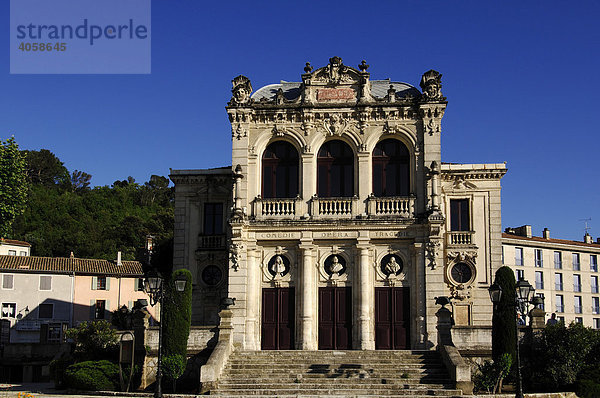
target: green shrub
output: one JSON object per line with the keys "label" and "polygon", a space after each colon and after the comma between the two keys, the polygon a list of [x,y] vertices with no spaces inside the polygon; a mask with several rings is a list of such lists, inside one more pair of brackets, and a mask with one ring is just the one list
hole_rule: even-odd
{"label": "green shrub", "polygon": [[68,366],[65,372],[65,379],[67,387],[79,390],[94,391],[117,391],[119,388],[119,365],[106,360],[100,361],[87,361]]}
{"label": "green shrub", "polygon": [[[177,354],[186,357],[188,340],[191,322],[192,286],[192,276],[189,270],[181,269],[172,273],[171,277],[166,280],[165,298],[163,300],[162,323],[163,321],[163,353],[165,357],[171,354]],[[187,281],[184,292],[176,292],[174,281],[179,275],[184,275]]]}
{"label": "green shrub", "polygon": [[516,285],[514,273],[508,266],[502,266],[496,273],[494,282],[498,284],[502,290],[502,294],[500,303],[494,305],[492,324],[492,358],[495,362],[499,361],[503,354],[508,353],[511,357],[512,362],[516,362],[516,326],[515,311]]}
{"label": "green shrub", "polygon": [[66,337],[74,340],[75,344],[75,356],[81,360],[104,359],[116,359],[118,354],[118,338],[116,333],[109,322],[105,320],[98,320],[100,321],[83,322],[75,328],[70,329],[66,331]]}
{"label": "green shrub", "polygon": [[169,354],[162,358],[163,373],[166,378],[172,381],[173,385],[173,390],[175,393],[176,387],[176,382],[178,378],[182,376],[185,370],[186,366],[186,359],[184,356],[177,354]]}
{"label": "green shrub", "polygon": [[585,398],[593,398],[600,397],[600,365],[594,365],[586,368],[578,374],[578,379],[576,383],[576,392],[578,397]]}
{"label": "green shrub", "polygon": [[474,387],[475,391],[491,393],[500,393],[503,379],[508,376],[509,373],[512,366],[512,358],[507,352],[500,357],[499,361],[486,361],[482,364],[478,366],[478,371],[473,376]]}

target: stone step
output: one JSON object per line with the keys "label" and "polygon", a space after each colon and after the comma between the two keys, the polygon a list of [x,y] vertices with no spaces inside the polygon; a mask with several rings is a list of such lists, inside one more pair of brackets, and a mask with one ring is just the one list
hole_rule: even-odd
{"label": "stone step", "polygon": [[249,381],[242,383],[225,382],[219,383],[220,388],[225,389],[236,389],[234,390],[244,389],[248,390],[255,389],[259,384],[261,389],[279,390],[288,388],[307,389],[339,389],[350,388],[358,390],[367,390],[385,388],[409,390],[416,389],[452,389],[453,386],[449,383],[444,384],[440,383],[422,384],[418,382],[411,383],[407,382],[389,382],[383,383],[372,380],[358,379],[351,381],[346,381],[316,382],[303,380],[297,383],[281,382],[276,381],[268,383],[253,383]]}
{"label": "stone step", "polygon": [[294,357],[280,357],[282,358],[274,357],[270,358],[258,357],[251,357],[237,358],[237,357],[230,360],[231,363],[269,363],[275,361],[283,363],[293,363],[302,360],[303,362],[322,363],[385,363],[389,364],[402,363],[413,363],[418,364],[439,363],[440,359],[438,358],[404,358],[400,359],[396,358],[345,358],[347,357],[339,358],[316,358]]}
{"label": "stone step", "polygon": [[445,370],[443,364],[430,364],[425,366],[416,364],[385,364],[379,365],[347,364],[314,364],[292,363],[271,362],[259,365],[242,363],[229,364],[225,366],[226,371],[233,370],[241,370],[245,369],[257,372],[264,372],[268,373],[281,372],[333,372],[356,371],[360,370],[367,371],[381,371],[379,372],[391,371],[400,372]]}
{"label": "stone step", "polygon": [[335,395],[348,397],[358,395],[368,397],[388,396],[392,395],[399,396],[443,396],[448,397],[461,396],[463,391],[452,389],[427,389],[423,388],[415,389],[405,389],[401,390],[388,388],[371,389],[366,395],[364,391],[346,388],[340,389],[336,388],[330,389],[316,389],[294,388],[277,389],[275,390],[259,388],[257,389],[247,390],[219,389],[218,394],[223,395],[251,396],[262,395],[274,395],[278,397],[288,395],[300,395],[304,396],[309,395],[319,395],[330,396]]}
{"label": "stone step", "polygon": [[260,376],[261,377],[253,377],[246,375],[239,374],[237,375],[230,375],[221,380],[219,384],[242,384],[246,383],[251,384],[286,383],[295,383],[299,382],[306,383],[324,383],[341,379],[345,382],[352,382],[353,379],[357,382],[367,382],[383,384],[432,384],[436,383],[441,384],[448,384],[450,380],[445,374],[434,375],[427,375],[419,377],[418,375],[408,375],[408,377],[403,378],[396,375],[385,376],[379,375],[358,375],[355,377],[349,377],[345,376],[340,378],[333,377],[326,375],[311,375],[301,374],[296,376],[292,375],[277,378]]}
{"label": "stone step", "polygon": [[434,396],[455,397],[462,396],[462,392],[453,388],[451,381],[438,353],[434,351],[248,351],[234,353],[226,365],[217,389],[212,393],[221,396],[236,396],[259,397],[263,396],[325,397],[429,397]]}
{"label": "stone step", "polygon": [[378,359],[382,358],[389,359],[408,359],[412,358],[423,359],[438,359],[439,355],[436,353],[428,355],[412,354],[406,354],[402,353],[398,354],[388,353],[373,354],[373,352],[357,351],[335,352],[335,353],[316,351],[317,352],[292,351],[283,353],[279,352],[273,352],[258,351],[254,352],[248,352],[237,356],[240,358],[296,358],[300,357],[305,358],[354,358],[367,359],[371,358]]}

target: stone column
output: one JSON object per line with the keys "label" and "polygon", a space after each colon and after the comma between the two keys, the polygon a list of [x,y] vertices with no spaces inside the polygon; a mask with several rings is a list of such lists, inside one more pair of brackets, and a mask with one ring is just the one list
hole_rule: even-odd
{"label": "stone column", "polygon": [[359,300],[359,315],[358,319],[360,350],[375,350],[375,344],[373,331],[372,316],[374,305],[374,287],[371,278],[372,271],[371,267],[368,241],[359,241],[357,248],[359,251],[359,270],[358,274],[359,290],[358,294]]}
{"label": "stone column", "polygon": [[300,272],[301,276],[301,284],[297,287],[300,291],[300,313],[301,331],[299,348],[303,350],[318,350],[316,327],[316,317],[315,308],[316,304],[315,299],[317,295],[316,274],[313,259],[313,255],[314,248],[311,241],[310,243],[306,242],[302,242],[299,247],[301,251],[302,257]]}
{"label": "stone column", "polygon": [[247,253],[247,276],[248,280],[247,285],[247,298],[246,307],[247,305],[246,322],[245,349],[248,350],[259,350],[258,336],[259,330],[257,326],[258,324],[260,293],[259,283],[260,275],[260,269],[256,262],[256,254],[255,250],[248,248]]}

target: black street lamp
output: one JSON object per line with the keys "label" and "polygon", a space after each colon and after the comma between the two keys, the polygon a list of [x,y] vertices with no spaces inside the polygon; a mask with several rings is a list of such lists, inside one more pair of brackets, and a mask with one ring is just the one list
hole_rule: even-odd
{"label": "black street lamp", "polygon": [[[515,310],[515,324],[517,372],[517,391],[515,397],[518,398],[524,398],[522,382],[519,341],[519,314],[524,317],[527,315],[528,304],[532,304],[536,306],[541,304],[542,300],[540,297],[536,297],[530,298],[534,293],[535,290],[529,282],[525,280],[519,280],[516,285],[516,294],[514,306]],[[496,305],[500,302],[502,295],[502,290],[501,286],[494,282],[488,289],[491,301]]]}
{"label": "black street lamp", "polygon": [[[150,299],[151,306],[155,306],[158,302],[160,304],[159,317],[159,329],[158,352],[157,370],[156,379],[156,384],[154,396],[156,398],[162,398],[162,342],[163,320],[164,278],[154,269],[152,267],[147,273],[144,282],[144,289]],[[174,281],[175,287],[178,292],[184,292],[187,280],[184,275],[179,275]],[[153,245],[152,240],[152,236],[148,235],[146,242],[146,248],[148,255],[148,266],[151,266],[151,260]]]}

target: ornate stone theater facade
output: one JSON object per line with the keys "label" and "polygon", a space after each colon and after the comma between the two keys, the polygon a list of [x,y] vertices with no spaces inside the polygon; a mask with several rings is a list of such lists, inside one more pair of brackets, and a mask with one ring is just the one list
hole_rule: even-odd
{"label": "ornate stone theater facade", "polygon": [[332,57],[326,66],[316,69],[307,63],[300,82],[283,82],[263,87],[254,92],[249,79],[240,75],[233,80],[233,96],[226,109],[231,123],[232,141],[232,167],[206,170],[173,170],[171,176],[176,188],[175,268],[189,268],[194,276],[193,323],[200,325],[216,325],[220,299],[227,296],[237,299],[232,307],[234,345],[245,350],[278,349],[391,349],[428,348],[437,345],[436,296],[451,296],[456,344],[490,346],[491,305],[487,290],[501,261],[501,209],[500,180],[506,171],[505,164],[445,164],[441,162],[442,119],[448,103],[442,93],[441,74],[431,69],[420,78],[421,91],[408,84],[389,80],[371,80],[365,60],[356,69],[343,64],[341,57]]}

